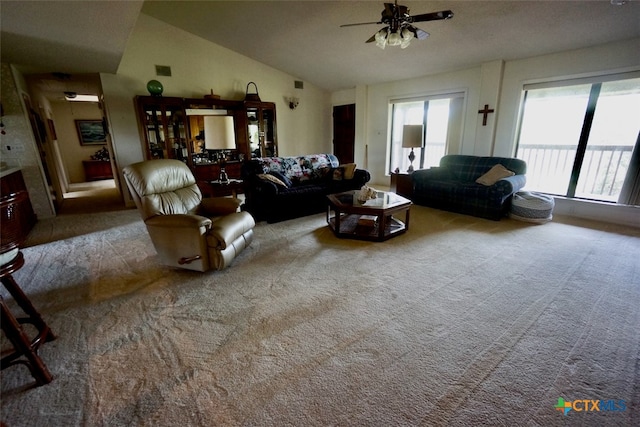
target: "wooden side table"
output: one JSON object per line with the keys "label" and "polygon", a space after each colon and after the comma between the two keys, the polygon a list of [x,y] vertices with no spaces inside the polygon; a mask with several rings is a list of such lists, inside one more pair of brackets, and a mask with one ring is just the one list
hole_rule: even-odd
{"label": "wooden side table", "polygon": [[409,199],[413,199],[413,184],[411,174],[405,173],[391,173],[390,191]]}
{"label": "wooden side table", "polygon": [[[0,364],[1,370],[17,364],[23,364],[27,366],[35,380],[37,385],[43,385],[51,382],[53,377],[38,354],[38,350],[41,344],[55,339],[56,337],[23,291],[11,275],[25,264],[22,252],[18,251],[15,258],[0,267],[0,279],[3,285],[26,315],[26,317],[16,318],[0,295],[0,307],[1,327],[7,338],[13,346],[13,352],[2,357]],[[33,325],[39,333],[32,340],[21,326],[26,323]]]}
{"label": "wooden side table", "polygon": [[211,181],[198,181],[198,184],[202,192],[204,197],[217,197],[230,196],[237,197],[239,193],[244,193],[243,180],[237,179],[230,179],[228,183],[223,183],[217,180]]}

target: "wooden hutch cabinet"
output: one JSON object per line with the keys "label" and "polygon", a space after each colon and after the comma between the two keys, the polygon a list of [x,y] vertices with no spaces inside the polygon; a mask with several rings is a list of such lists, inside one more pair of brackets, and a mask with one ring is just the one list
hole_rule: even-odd
{"label": "wooden hutch cabinet", "polygon": [[[148,160],[164,158],[181,159],[191,168],[197,181],[216,181],[220,174],[220,169],[224,166],[229,178],[239,179],[241,163],[248,158],[278,156],[275,103],[269,102],[239,101],[210,98],[188,98],[145,96],[137,96],[135,99],[141,138],[145,151],[145,156]],[[220,160],[219,152],[206,149],[203,138],[204,134],[204,117],[210,115],[224,115],[233,117],[236,143],[236,147],[226,154],[226,159]]]}

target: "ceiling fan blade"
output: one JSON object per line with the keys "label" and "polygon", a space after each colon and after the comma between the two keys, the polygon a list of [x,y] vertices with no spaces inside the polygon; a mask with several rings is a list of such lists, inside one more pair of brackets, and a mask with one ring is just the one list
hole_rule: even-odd
{"label": "ceiling fan blade", "polygon": [[443,11],[424,14],[416,15],[412,16],[412,22],[422,22],[438,20],[448,19],[452,18],[454,14],[451,10],[447,10]]}
{"label": "ceiling fan blade", "polygon": [[430,34],[416,27],[412,26],[407,26],[408,29],[413,32],[415,37],[420,40],[423,40],[427,38]]}
{"label": "ceiling fan blade", "polygon": [[376,40],[375,41],[376,36],[379,32],[383,30],[387,30],[388,32],[389,27],[385,27],[379,30],[370,37],[366,42],[367,43],[375,42]]}
{"label": "ceiling fan blade", "polygon": [[340,25],[340,27],[347,27],[363,25],[380,24],[382,24],[382,22],[365,22],[361,23],[357,23],[347,24]]}

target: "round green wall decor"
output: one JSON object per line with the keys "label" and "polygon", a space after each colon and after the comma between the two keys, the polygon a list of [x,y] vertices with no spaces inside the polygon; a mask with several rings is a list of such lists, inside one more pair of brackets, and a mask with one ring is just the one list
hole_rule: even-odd
{"label": "round green wall decor", "polygon": [[152,96],[158,96],[162,95],[163,89],[163,87],[162,83],[156,80],[150,80],[147,84],[147,89]]}

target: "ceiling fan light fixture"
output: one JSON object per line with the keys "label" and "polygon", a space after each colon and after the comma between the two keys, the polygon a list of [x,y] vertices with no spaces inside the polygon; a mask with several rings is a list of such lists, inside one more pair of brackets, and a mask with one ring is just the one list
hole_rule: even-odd
{"label": "ceiling fan light fixture", "polygon": [[402,38],[401,45],[400,45],[402,49],[404,49],[409,46],[411,41],[414,37],[414,35],[412,31],[408,28],[404,28],[401,33]]}
{"label": "ceiling fan light fixture", "polygon": [[378,31],[375,35],[375,39],[376,45],[382,49],[386,48],[387,41],[387,37],[388,33],[387,28],[385,28]]}
{"label": "ceiling fan light fixture", "polygon": [[401,45],[402,41],[401,36],[395,31],[396,32],[391,32],[387,38],[387,43],[391,46],[396,46]]}
{"label": "ceiling fan light fixture", "polygon": [[[403,50],[410,45],[411,40],[415,39],[422,40],[427,38],[430,34],[418,28],[413,26],[413,23],[452,19],[454,15],[451,10],[445,10],[437,12],[427,13],[415,15],[409,15],[409,7],[401,5],[396,1],[393,3],[384,3],[385,8],[381,13],[381,19],[377,22],[365,22],[341,25],[341,27],[348,27],[373,24],[383,24],[387,26],[377,32],[366,41],[367,44],[375,41],[377,46],[383,49],[387,46],[400,46]],[[612,2],[625,2],[628,0],[609,0]]]}

